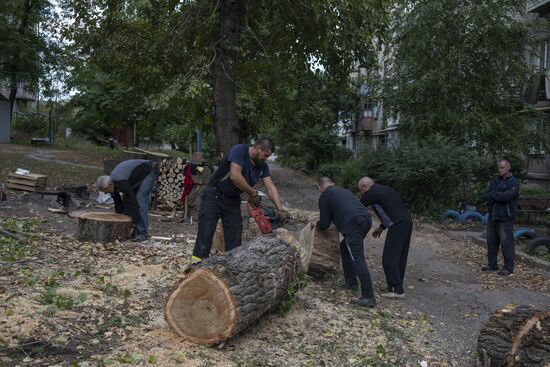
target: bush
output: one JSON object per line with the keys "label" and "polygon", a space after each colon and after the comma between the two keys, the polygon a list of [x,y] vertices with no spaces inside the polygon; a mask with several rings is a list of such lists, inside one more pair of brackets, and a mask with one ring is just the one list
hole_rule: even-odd
{"label": "bush", "polygon": [[318,176],[331,176],[337,185],[357,192],[357,183],[362,176],[369,176],[379,183],[388,185],[397,190],[410,209],[417,213],[438,216],[445,207],[453,207],[465,197],[465,184],[469,179],[473,169],[474,155],[467,147],[453,145],[442,139],[421,142],[411,141],[403,143],[394,150],[379,150],[369,149],[357,160],[349,160],[338,163],[325,164],[319,167]]}
{"label": "bush", "polygon": [[343,168],[342,164],[336,163],[329,163],[325,164],[322,164],[318,169],[317,173],[318,177],[325,177],[323,176],[329,177],[335,180],[340,177],[342,172]]}
{"label": "bush", "polygon": [[417,142],[412,141],[401,144],[397,149],[362,157],[362,165],[365,169],[365,173],[380,183],[390,185],[400,193],[404,201],[416,212],[426,214],[437,215],[446,207],[454,207],[464,196],[464,185],[468,180],[473,168],[474,154],[466,147],[453,145],[442,139],[429,140],[431,141]]}
{"label": "bush", "polygon": [[13,133],[15,136],[16,140],[22,140],[26,142],[33,137],[47,137],[48,135],[49,123],[47,115],[38,113],[22,113],[14,116],[12,123],[13,123]]}

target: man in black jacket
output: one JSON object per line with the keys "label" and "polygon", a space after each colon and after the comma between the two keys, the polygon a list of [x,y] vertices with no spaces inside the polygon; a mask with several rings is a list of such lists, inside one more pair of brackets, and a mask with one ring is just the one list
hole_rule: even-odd
{"label": "man in black jacket", "polygon": [[392,188],[388,186],[377,184],[369,177],[363,177],[359,182],[358,186],[362,194],[361,201],[363,205],[371,207],[380,220],[380,225],[372,232],[372,236],[376,238],[388,227],[388,231],[384,245],[382,261],[387,283],[387,292],[381,294],[382,297],[391,298],[404,298],[404,291],[403,284],[411,238],[412,230],[412,222],[410,214],[400,197],[399,193]]}
{"label": "man in black jacket", "polygon": [[327,177],[321,177],[319,181],[319,189],[322,193],[319,199],[320,218],[318,222],[312,221],[311,226],[321,230],[327,229],[333,221],[338,230],[344,237],[340,244],[340,249],[342,265],[347,289],[357,289],[357,277],[361,284],[361,298],[352,301],[352,303],[368,307],[376,307],[376,302],[374,296],[370,274],[364,256],[364,239],[371,227],[372,222],[368,211],[349,190],[335,187],[333,181]]}
{"label": "man in black jacket", "polygon": [[486,229],[487,233],[486,239],[487,243],[488,259],[488,264],[482,268],[482,271],[494,271],[498,270],[497,259],[499,248],[502,250],[504,261],[503,267],[498,274],[504,276],[512,274],[514,269],[515,253],[515,248],[513,234],[513,220],[517,211],[517,201],[519,194],[519,180],[512,175],[510,163],[506,160],[501,160],[497,162],[498,176],[489,182],[485,195],[489,210],[489,216]]}
{"label": "man in black jacket", "polygon": [[[135,240],[141,242],[147,239],[148,229],[148,219],[149,197],[154,185],[158,178],[159,174],[157,163],[149,160],[133,159],[121,162],[114,168],[109,176],[100,176],[96,182],[96,188],[101,191],[112,194],[115,205],[115,212],[130,216],[136,228],[135,235]],[[123,194],[122,199],[119,193]]]}

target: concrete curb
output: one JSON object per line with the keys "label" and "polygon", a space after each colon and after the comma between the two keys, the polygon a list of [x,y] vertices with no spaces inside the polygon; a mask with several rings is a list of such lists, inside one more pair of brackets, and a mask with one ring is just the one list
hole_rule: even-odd
{"label": "concrete curb", "polygon": [[[474,242],[480,245],[486,246],[486,241],[483,237],[467,235],[460,236],[456,236],[456,234],[449,233],[449,231],[444,230],[430,224],[421,224],[420,227],[426,229],[436,232],[443,233],[448,237],[455,240],[463,240],[470,239]],[[525,262],[538,267],[546,271],[550,271],[550,262],[543,260],[525,253],[516,249],[515,253],[517,258]]]}

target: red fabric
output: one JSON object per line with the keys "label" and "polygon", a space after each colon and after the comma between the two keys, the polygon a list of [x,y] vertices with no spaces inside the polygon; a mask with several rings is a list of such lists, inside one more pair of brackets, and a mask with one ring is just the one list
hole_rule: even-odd
{"label": "red fabric", "polygon": [[182,203],[184,206],[186,202],[186,198],[191,191],[193,185],[193,181],[191,173],[191,164],[187,164],[185,167],[185,176],[183,182],[183,190],[181,196]]}

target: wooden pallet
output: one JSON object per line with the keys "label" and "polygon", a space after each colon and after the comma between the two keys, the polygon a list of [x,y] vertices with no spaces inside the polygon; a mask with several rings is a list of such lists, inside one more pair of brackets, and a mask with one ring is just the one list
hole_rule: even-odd
{"label": "wooden pallet", "polygon": [[8,179],[7,188],[10,189],[25,191],[33,192],[42,191],[46,189],[47,183],[47,175],[33,174],[22,175],[10,172],[8,175]]}

